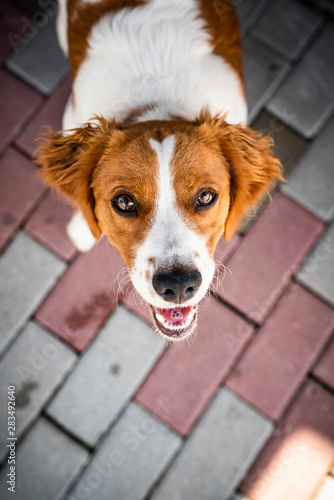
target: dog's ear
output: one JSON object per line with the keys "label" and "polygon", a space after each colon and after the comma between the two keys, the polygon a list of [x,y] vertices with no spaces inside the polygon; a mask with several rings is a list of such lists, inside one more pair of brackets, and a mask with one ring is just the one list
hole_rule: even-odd
{"label": "dog's ear", "polygon": [[271,138],[253,130],[247,127],[228,125],[224,135],[226,136],[225,150],[223,142],[222,148],[223,152],[226,156],[230,167],[230,206],[228,215],[225,224],[225,239],[228,241],[237,229],[250,208],[256,206],[267,191],[268,193],[278,180],[284,180],[282,176],[282,166],[279,160],[273,156],[272,148],[273,142]]}
{"label": "dog's ear", "polygon": [[95,215],[95,201],[92,186],[91,187],[94,171],[104,150],[107,140],[110,135],[111,129],[115,129],[115,123],[100,118],[97,125],[87,124],[74,130],[66,131],[66,135],[59,133],[55,134],[51,130],[43,138],[43,143],[36,151],[37,158],[36,162],[42,166],[41,177],[59,192],[64,195],[81,210],[87,222],[94,237],[98,239],[102,233]]}
{"label": "dog's ear", "polygon": [[284,180],[282,176],[282,166],[279,160],[273,156],[272,148],[273,142],[271,138],[244,126],[228,124],[224,117],[209,118],[207,110],[203,111],[197,121],[205,126],[210,126],[219,142],[220,149],[229,167],[230,179],[230,205],[228,215],[225,222],[224,238],[228,241],[241,224],[242,220],[251,207],[255,206],[266,192],[270,190],[278,180]]}

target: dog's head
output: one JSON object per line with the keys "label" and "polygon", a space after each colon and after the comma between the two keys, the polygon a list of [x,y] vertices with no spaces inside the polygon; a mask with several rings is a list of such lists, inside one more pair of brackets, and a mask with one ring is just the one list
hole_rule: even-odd
{"label": "dog's head", "polygon": [[205,112],[195,121],[152,121],[123,127],[115,122],[99,119],[97,126],[88,124],[72,131],[69,135],[50,134],[39,150],[43,178],[72,200],[82,211],[94,236],[98,239],[102,231],[120,252],[126,263],[134,286],[149,305],[158,331],[169,340],[179,340],[189,334],[196,324],[197,305],[207,292],[214,274],[213,253],[222,233],[228,241],[240,223],[244,214],[281,175],[281,163],[271,155],[271,140],[248,128],[229,124],[222,118],[211,118]]}

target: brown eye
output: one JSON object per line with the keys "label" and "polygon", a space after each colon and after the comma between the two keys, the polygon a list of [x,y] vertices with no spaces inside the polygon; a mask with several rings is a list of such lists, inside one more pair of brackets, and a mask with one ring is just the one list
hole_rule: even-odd
{"label": "brown eye", "polygon": [[217,197],[216,193],[215,193],[211,191],[202,191],[198,197],[196,202],[196,206],[198,209],[205,208],[213,204],[215,201]]}
{"label": "brown eye", "polygon": [[121,194],[117,196],[112,200],[112,205],[115,210],[121,215],[128,216],[136,216],[138,212],[137,207],[134,200],[130,195],[126,194]]}

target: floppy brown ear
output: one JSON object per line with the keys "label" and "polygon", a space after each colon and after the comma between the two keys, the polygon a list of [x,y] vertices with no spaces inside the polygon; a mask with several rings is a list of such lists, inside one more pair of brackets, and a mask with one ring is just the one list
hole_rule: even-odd
{"label": "floppy brown ear", "polygon": [[271,138],[253,130],[247,127],[243,127],[239,125],[230,125],[225,122],[220,129],[220,139],[222,152],[227,160],[230,168],[230,206],[228,215],[225,224],[225,239],[228,241],[237,229],[250,208],[255,206],[267,190],[267,193],[277,180],[283,180],[282,173],[282,167],[280,161],[273,156],[272,150],[273,142]]}
{"label": "floppy brown ear", "polygon": [[100,119],[98,125],[86,124],[79,128],[71,130],[68,135],[56,134],[51,131],[43,137],[44,143],[36,150],[37,162],[42,165],[41,177],[50,185],[73,202],[82,212],[94,237],[98,239],[102,233],[95,215],[95,202],[93,190],[91,186],[94,170],[103,152],[110,128],[115,128],[115,123]]}

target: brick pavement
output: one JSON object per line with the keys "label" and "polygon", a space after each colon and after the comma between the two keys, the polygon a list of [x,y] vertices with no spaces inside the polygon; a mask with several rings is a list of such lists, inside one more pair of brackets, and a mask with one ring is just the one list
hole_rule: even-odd
{"label": "brick pavement", "polygon": [[293,0],[246,0],[236,2],[242,30],[247,94],[253,128],[272,133],[288,182],[275,191],[229,244],[220,240],[215,258],[230,269],[216,277],[211,298],[202,304],[198,332],[189,343],[168,346],[151,330],[148,312],[129,285],[120,256],[104,239],[87,254],[80,255],[67,238],[64,228],[73,210],[40,183],[32,159],[36,138],[47,124],[59,130],[63,108],[70,91],[69,67],[56,45],[54,32],[55,10],[49,2],[38,2],[27,13],[3,0],[0,6],[0,313],[0,498],[12,498],[7,489],[7,458],[6,397],[8,385],[16,385],[17,447],[17,499],[118,500],[129,499],[272,500],[332,500],[334,493],[334,287],[334,173],[333,154],[334,106],[334,12],[329,3]]}

